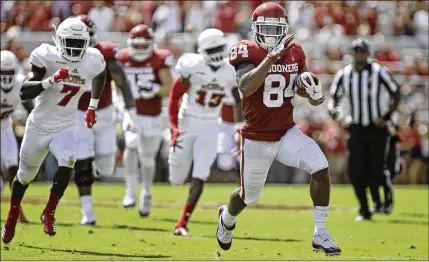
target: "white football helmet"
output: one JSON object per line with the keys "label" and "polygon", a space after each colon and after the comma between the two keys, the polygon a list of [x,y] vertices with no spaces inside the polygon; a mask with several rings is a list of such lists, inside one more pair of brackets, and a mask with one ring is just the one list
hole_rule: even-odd
{"label": "white football helmet", "polygon": [[90,43],[90,36],[88,27],[78,18],[74,17],[72,18],[68,18],[61,23],[56,29],[54,26],[55,32],[55,37],[53,37],[54,42],[57,48],[65,59],[72,62],[79,62],[86,55],[87,49]]}
{"label": "white football helmet", "polygon": [[18,60],[14,53],[11,53],[13,52],[7,50],[3,50],[2,52],[1,50],[1,66],[0,70],[1,80],[1,87],[5,92],[9,92],[13,87],[15,83],[15,77],[18,73],[20,68]]}
{"label": "white football helmet", "polygon": [[198,52],[203,56],[207,63],[213,66],[217,67],[223,64],[227,54],[227,40],[224,36],[224,32],[214,28],[210,28],[205,30],[199,35],[198,40]]}

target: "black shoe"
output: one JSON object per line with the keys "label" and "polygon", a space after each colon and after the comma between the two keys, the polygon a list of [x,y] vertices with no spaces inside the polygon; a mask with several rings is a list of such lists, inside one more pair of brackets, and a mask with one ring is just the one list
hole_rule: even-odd
{"label": "black shoe", "polygon": [[384,206],[381,202],[374,202],[374,213],[383,213],[385,211]]}
{"label": "black shoe", "polygon": [[359,222],[362,221],[368,221],[372,220],[372,213],[369,211],[360,211],[358,216],[354,219]]}

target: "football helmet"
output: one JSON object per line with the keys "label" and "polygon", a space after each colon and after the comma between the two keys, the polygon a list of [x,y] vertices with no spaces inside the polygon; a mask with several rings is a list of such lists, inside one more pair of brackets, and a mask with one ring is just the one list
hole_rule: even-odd
{"label": "football helmet", "polygon": [[141,62],[145,60],[151,56],[153,52],[153,32],[151,28],[144,24],[140,24],[131,29],[129,34],[127,42],[128,45],[131,50],[131,58],[136,61]]}
{"label": "football helmet", "polygon": [[7,50],[3,50],[2,52],[1,50],[1,66],[0,70],[1,82],[1,87],[5,92],[9,92],[13,87],[15,83],[15,75],[18,74],[19,68],[19,63],[17,58],[13,52]]}
{"label": "football helmet", "polygon": [[53,38],[55,44],[58,50],[65,59],[71,62],[78,62],[83,59],[86,54],[89,44],[90,40],[89,29],[80,19],[74,17],[65,19],[56,29],[54,25],[55,32],[55,36]]}
{"label": "football helmet", "polygon": [[272,2],[267,2],[269,3],[264,3],[257,7],[253,13],[252,18],[252,23],[251,27],[253,32],[254,38],[258,45],[259,45],[265,49],[275,48],[280,42],[287,34],[289,30],[288,18],[285,9],[280,5],[276,3]]}
{"label": "football helmet", "polygon": [[227,53],[227,40],[224,36],[224,32],[214,28],[210,28],[205,30],[199,35],[198,40],[198,51],[204,58],[207,63],[213,66],[217,67],[221,65],[225,62],[225,60]]}
{"label": "football helmet", "polygon": [[90,38],[90,46],[93,47],[96,45],[97,32],[97,28],[94,22],[86,15],[79,15],[78,17],[88,28],[88,30]]}

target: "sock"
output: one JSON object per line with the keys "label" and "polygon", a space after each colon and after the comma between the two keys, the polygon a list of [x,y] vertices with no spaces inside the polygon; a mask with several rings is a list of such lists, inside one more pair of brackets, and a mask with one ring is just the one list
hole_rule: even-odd
{"label": "sock", "polygon": [[232,216],[228,211],[227,206],[222,214],[222,221],[224,225],[228,228],[229,228],[233,227],[236,221],[237,216]]}
{"label": "sock", "polygon": [[328,212],[328,206],[314,206],[313,209],[313,214],[315,225],[315,233],[320,232],[326,231],[326,226],[325,228]]}
{"label": "sock", "polygon": [[137,183],[138,161],[138,154],[137,150],[130,149],[126,148],[123,155],[124,159],[125,175],[125,181],[127,193],[131,193],[134,194],[136,185]]}
{"label": "sock", "polygon": [[85,195],[80,197],[81,207],[82,214],[85,215],[92,213],[92,196],[90,195]]}
{"label": "sock", "polygon": [[61,197],[52,192],[51,192],[47,203],[45,208],[43,212],[44,213],[55,213],[56,208],[61,198]]}
{"label": "sock", "polygon": [[186,203],[184,207],[183,212],[179,220],[176,225],[176,227],[186,227],[187,223],[190,218],[195,207],[196,206],[188,203]]}
{"label": "sock", "polygon": [[149,167],[147,167],[144,165],[143,164],[141,169],[142,173],[142,184],[143,182],[142,188],[144,192],[144,195],[151,195],[152,191],[152,186],[155,170],[155,162],[154,165]]}

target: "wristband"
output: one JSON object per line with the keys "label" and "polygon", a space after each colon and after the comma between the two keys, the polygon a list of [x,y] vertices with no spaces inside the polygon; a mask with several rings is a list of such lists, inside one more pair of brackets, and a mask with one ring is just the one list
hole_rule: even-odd
{"label": "wristband", "polygon": [[44,89],[46,89],[52,86],[53,84],[51,80],[51,77],[47,78],[41,81],[41,84]]}
{"label": "wristband", "polygon": [[92,98],[90,99],[89,108],[93,109],[97,109],[99,101],[99,99],[94,99]]}

